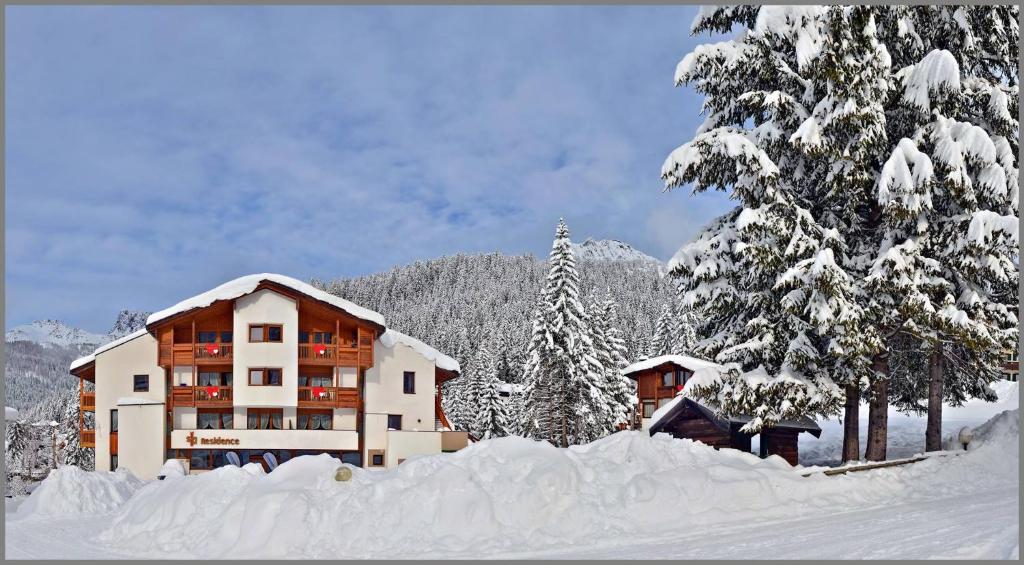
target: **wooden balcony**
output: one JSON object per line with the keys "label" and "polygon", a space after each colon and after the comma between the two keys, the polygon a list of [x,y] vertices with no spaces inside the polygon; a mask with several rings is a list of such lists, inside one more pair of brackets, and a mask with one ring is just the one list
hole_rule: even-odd
{"label": "wooden balcony", "polygon": [[195,394],[192,386],[176,386],[172,388],[171,400],[174,407],[195,407]]}
{"label": "wooden balcony", "polygon": [[89,392],[80,392],[80,407],[82,411],[88,411],[95,412],[96,403],[95,394],[94,390]]}
{"label": "wooden balcony", "polygon": [[196,386],[194,389],[195,406],[200,407],[231,407],[233,404],[233,391],[232,387],[222,386]]}
{"label": "wooden balcony", "polygon": [[158,362],[163,366],[174,366],[191,365],[199,363],[212,365],[233,363],[233,344],[229,343],[175,343],[173,344],[159,344]]}
{"label": "wooden balcony", "polygon": [[95,448],[95,430],[89,429],[80,429],[80,437],[79,441],[80,447],[86,447]]}
{"label": "wooden balcony", "polygon": [[[357,388],[328,387],[298,387],[298,407],[303,408],[357,408],[359,401],[359,393]],[[315,395],[313,389],[317,389]]]}
{"label": "wooden balcony", "polygon": [[356,367],[359,361],[359,352],[357,347],[333,344],[317,344],[299,343],[298,348],[298,363],[304,365],[318,365],[333,366]]}
{"label": "wooden balcony", "polygon": [[196,363],[208,364],[227,363],[232,363],[233,345],[229,343],[197,343],[195,346],[195,357]]}

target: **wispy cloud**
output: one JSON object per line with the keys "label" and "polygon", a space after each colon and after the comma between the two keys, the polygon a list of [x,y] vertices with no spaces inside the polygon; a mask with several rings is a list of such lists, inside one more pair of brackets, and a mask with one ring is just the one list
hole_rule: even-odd
{"label": "wispy cloud", "polygon": [[546,253],[557,217],[565,215],[576,236],[617,237],[664,259],[728,203],[719,195],[662,194],[658,172],[664,156],[696,129],[700,101],[691,91],[671,87],[674,63],[700,40],[687,35],[693,7],[380,7],[210,8],[10,7],[7,12],[7,323],[55,316],[99,330],[119,307],[157,308],[240,274],[274,269],[302,278],[366,273],[445,253],[491,251]]}

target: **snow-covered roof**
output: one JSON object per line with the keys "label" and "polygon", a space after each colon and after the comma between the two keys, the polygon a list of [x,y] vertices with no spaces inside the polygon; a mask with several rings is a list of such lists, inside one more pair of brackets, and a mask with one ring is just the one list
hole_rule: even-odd
{"label": "snow-covered roof", "polygon": [[75,359],[70,365],[68,369],[72,371],[87,364],[95,361],[95,355],[91,354]]}
{"label": "snow-covered roof", "polygon": [[158,405],[163,404],[163,401],[139,397],[122,397],[117,400],[117,405],[120,406],[147,405]]}
{"label": "snow-covered roof", "polygon": [[665,363],[673,363],[690,370],[695,371],[706,368],[723,369],[721,365],[712,362],[697,358],[683,355],[662,355],[634,363],[623,369],[623,374],[627,375],[638,372],[654,368]]}
{"label": "snow-covered roof", "polygon": [[358,318],[385,326],[384,317],[378,313],[316,288],[295,278],[273,273],[261,273],[241,277],[227,282],[213,289],[182,301],[166,309],[151,314],[146,321],[147,326],[181,313],[197,308],[203,308],[219,300],[232,300],[253,292],[263,280],[276,283],[341,309]]}
{"label": "snow-covered roof", "polygon": [[523,392],[525,390],[525,386],[521,384],[513,383],[503,383],[498,384],[498,390],[501,392],[510,394],[514,392],[518,394]]}
{"label": "snow-covered roof", "polygon": [[5,406],[5,420],[16,420],[19,416],[19,411],[13,407],[9,407]]}
{"label": "snow-covered roof", "polygon": [[95,361],[96,355],[121,345],[144,335],[148,332],[143,327],[142,329],[100,346],[94,350],[93,354],[87,355],[74,360],[69,366],[69,370],[74,370],[87,364]]}
{"label": "snow-covered roof", "polygon": [[379,340],[381,344],[388,348],[392,348],[399,343],[412,348],[424,357],[433,361],[438,368],[449,371],[460,372],[460,367],[458,362],[454,359],[442,353],[430,346],[418,340],[407,335],[392,329],[388,329],[380,336]]}
{"label": "snow-covered roof", "polygon": [[[647,428],[656,432],[655,428],[660,428],[659,424],[668,423],[673,415],[683,408],[679,405],[684,404],[704,415],[708,420],[722,428],[728,430],[730,423],[740,423],[745,424],[751,420],[751,416],[745,415],[723,416],[715,413],[715,411],[681,394],[677,394],[670,402],[661,407],[653,413]],[[772,427],[795,429],[809,432],[816,437],[820,436],[821,430],[815,421],[807,417],[780,420]]]}

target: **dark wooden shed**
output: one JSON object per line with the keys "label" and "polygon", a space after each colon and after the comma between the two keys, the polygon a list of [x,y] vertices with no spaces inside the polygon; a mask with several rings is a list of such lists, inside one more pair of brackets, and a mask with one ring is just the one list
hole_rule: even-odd
{"label": "dark wooden shed", "polygon": [[[674,437],[696,440],[716,448],[732,448],[750,452],[752,435],[739,431],[752,418],[748,416],[725,417],[716,415],[714,411],[689,398],[681,398],[649,428],[649,434],[668,433]],[[820,438],[821,430],[813,420],[805,417],[795,420],[783,420],[770,429],[763,430],[760,434],[760,456],[779,455],[792,465],[798,464],[798,437],[801,432],[806,432]]]}

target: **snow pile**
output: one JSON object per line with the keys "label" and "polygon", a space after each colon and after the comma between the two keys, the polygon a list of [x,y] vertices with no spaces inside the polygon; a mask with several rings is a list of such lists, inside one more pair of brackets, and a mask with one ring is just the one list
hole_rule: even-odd
{"label": "snow pile", "polygon": [[326,455],[296,457],[266,475],[256,466],[226,467],[197,476],[172,477],[146,485],[116,513],[98,539],[105,547],[143,557],[262,558],[327,558],[464,556],[588,544],[614,536],[621,538],[678,535],[679,525],[697,521],[708,526],[829,514],[839,508],[895,504],[910,500],[929,500],[938,495],[969,494],[987,488],[1015,487],[1017,479],[1017,436],[1007,426],[973,451],[902,467],[835,477],[805,476],[776,456],[764,460],[735,450],[716,451],[702,443],[624,431],[585,446],[561,449],[519,437],[478,442],[457,453],[411,458],[394,470],[372,471],[354,468],[351,481],[334,481],[334,471],[342,464]]}
{"label": "snow pile", "polygon": [[991,419],[984,424],[973,430],[973,440],[969,445],[969,449],[976,449],[987,444],[998,444],[1008,439],[1015,441],[1019,434],[1019,409],[1003,411]]}
{"label": "snow pile", "polygon": [[227,282],[211,290],[185,300],[166,309],[154,313],[147,318],[146,325],[153,324],[171,316],[197,308],[205,307],[219,300],[231,300],[253,292],[262,281],[274,282],[341,309],[356,317],[384,326],[384,317],[380,314],[323,291],[292,277],[270,273],[260,273],[241,277]]}
{"label": "snow pile", "polygon": [[18,511],[18,516],[27,518],[50,517],[89,516],[108,513],[123,505],[144,483],[125,469],[114,472],[89,472],[75,466],[64,466],[53,470],[21,505]]}
{"label": "snow pile", "polygon": [[17,420],[19,416],[19,411],[13,407],[5,406],[5,420]]}
{"label": "snow pile", "polygon": [[460,365],[456,360],[442,353],[430,346],[418,340],[407,335],[392,329],[388,329],[379,339],[380,343],[387,348],[392,348],[397,344],[401,344],[411,348],[424,357],[434,362],[437,367],[444,370],[458,372],[460,371]]}

